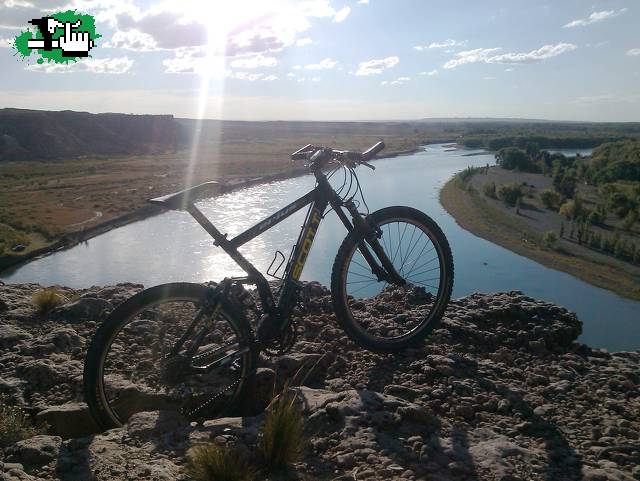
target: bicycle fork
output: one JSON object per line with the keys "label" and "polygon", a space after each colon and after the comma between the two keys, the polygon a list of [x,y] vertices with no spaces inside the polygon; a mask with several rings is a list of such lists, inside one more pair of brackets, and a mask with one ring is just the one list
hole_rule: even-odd
{"label": "bicycle fork", "polygon": [[[391,260],[389,259],[379,241],[382,235],[382,231],[372,220],[369,216],[363,217],[358,211],[353,201],[349,200],[343,204],[351,215],[355,229],[363,234],[363,239],[359,240],[358,247],[362,255],[379,281],[385,281],[391,284],[401,285],[405,285],[406,281],[396,270]],[[370,246],[382,265],[379,264],[369,250],[367,244]]]}

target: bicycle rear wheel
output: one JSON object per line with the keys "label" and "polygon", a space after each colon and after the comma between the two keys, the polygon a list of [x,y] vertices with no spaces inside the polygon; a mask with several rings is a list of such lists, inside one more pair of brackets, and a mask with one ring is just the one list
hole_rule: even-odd
{"label": "bicycle rear wheel", "polygon": [[[409,207],[395,206],[378,210],[370,215],[370,219],[379,227],[381,235],[377,240],[398,273],[405,281],[405,285],[393,285],[377,278],[360,251],[359,242],[365,242],[355,230],[345,238],[337,254],[332,271],[332,294],[335,311],[339,322],[350,337],[365,348],[378,352],[392,352],[400,350],[423,339],[438,325],[449,301],[453,285],[453,258],[446,238],[436,223],[424,213]],[[373,250],[369,248],[376,261],[381,264]]]}
{"label": "bicycle rear wheel", "polygon": [[[255,368],[256,361],[251,330],[242,313],[226,300],[221,300],[220,309],[214,314],[203,308],[211,288],[199,284],[183,283],[171,283],[150,288],[140,292],[116,308],[98,329],[87,352],[84,373],[85,396],[93,417],[102,429],[121,426],[133,413],[154,410],[176,410],[191,420],[213,418],[229,412],[248,385]],[[183,335],[186,341],[177,353],[170,352]],[[190,332],[189,327],[200,313],[198,326]]]}

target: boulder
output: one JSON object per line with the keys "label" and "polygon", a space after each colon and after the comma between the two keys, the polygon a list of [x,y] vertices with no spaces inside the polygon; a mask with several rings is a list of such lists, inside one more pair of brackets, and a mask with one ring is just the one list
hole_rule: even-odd
{"label": "boulder", "polygon": [[49,426],[48,432],[66,439],[80,437],[100,432],[99,428],[91,416],[88,406],[84,403],[76,402],[61,405],[48,407],[36,414],[36,423],[45,423]]}
{"label": "boulder", "polygon": [[59,436],[38,435],[28,439],[17,442],[9,449],[10,454],[9,458],[13,461],[21,463],[27,466],[41,466],[52,462],[57,459],[60,451],[62,440]]}
{"label": "boulder", "polygon": [[189,424],[185,417],[175,411],[153,411],[151,412],[141,412],[133,414],[129,419],[127,425],[127,432],[132,438],[145,439],[156,438],[166,434],[176,433],[186,428]]}
{"label": "boulder", "polygon": [[14,326],[5,324],[6,325],[0,325],[0,349],[6,349],[11,348],[21,341],[33,337],[29,333],[21,329]]}
{"label": "boulder", "polygon": [[108,301],[104,299],[93,297],[84,297],[59,307],[53,310],[51,314],[52,318],[63,320],[72,323],[76,323],[85,321],[102,319],[113,309],[113,305]]}

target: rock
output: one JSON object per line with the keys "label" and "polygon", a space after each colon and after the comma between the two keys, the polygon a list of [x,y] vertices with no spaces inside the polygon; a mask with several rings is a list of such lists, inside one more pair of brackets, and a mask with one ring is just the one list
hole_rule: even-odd
{"label": "rock", "polygon": [[113,308],[113,305],[108,301],[104,299],[91,297],[84,297],[75,301],[68,303],[53,310],[51,314],[52,318],[63,320],[67,322],[74,323],[90,320],[96,320],[104,318]]}
{"label": "rock", "polygon": [[11,325],[0,325],[0,348],[5,349],[15,346],[18,342],[32,337],[29,333],[21,329]]}
{"label": "rock", "polygon": [[528,346],[530,351],[536,354],[543,354],[547,352],[546,343],[543,339],[537,339],[539,340],[535,340],[529,341]]}
{"label": "rock", "polygon": [[[115,374],[107,381],[120,392],[118,410],[128,422],[124,427],[77,438],[95,430],[85,405],[77,402],[82,396],[82,363],[88,341],[99,324],[100,306],[109,309],[143,287],[133,284],[75,290],[62,287],[65,296],[77,300],[57,310],[59,317],[35,318],[30,298],[40,285],[0,285],[0,295],[9,309],[0,310],[0,333],[5,332],[6,346],[0,349],[0,392],[31,415],[52,425],[51,433],[69,439],[63,442],[56,460],[45,464],[20,466],[17,452],[6,449],[1,479],[59,481],[187,480],[184,465],[186,449],[199,443],[214,442],[224,444],[244,456],[255,456],[265,415],[262,410],[282,386],[285,371],[288,375],[313,367],[305,382],[314,385],[290,387],[303,411],[308,448],[291,475],[313,479],[476,479],[519,481],[554,476],[559,479],[640,479],[638,443],[640,400],[640,353],[610,353],[579,344],[580,321],[565,309],[515,292],[472,295],[450,301],[444,320],[423,344],[392,355],[381,355],[358,348],[336,324],[329,291],[319,285],[309,287],[310,299],[294,311],[300,328],[298,341],[285,357],[262,357],[253,391],[242,393],[249,409],[239,406],[224,418],[189,424],[171,409],[164,394],[153,394]],[[352,307],[383,322],[403,323],[420,316],[434,299],[412,290],[407,297],[392,287],[373,300],[355,300]],[[151,316],[128,327],[145,339],[122,354],[121,367],[137,365],[139,351],[149,348],[158,323]],[[253,322],[254,312],[247,308],[246,315]]]}
{"label": "rock", "polygon": [[16,443],[10,448],[10,455],[11,459],[19,462],[27,466],[42,466],[56,460],[59,454],[62,441],[61,437],[56,436],[38,435]]}
{"label": "rock", "polygon": [[187,420],[180,414],[174,411],[155,411],[151,412],[141,412],[133,414],[129,419],[127,425],[127,431],[130,436],[134,438],[148,439],[155,437],[159,437],[164,434],[177,432],[185,429],[188,425]]}
{"label": "rock", "polygon": [[64,439],[81,437],[101,431],[93,419],[89,411],[88,406],[84,403],[74,402],[61,405],[48,407],[40,412],[36,415],[36,422],[40,424],[47,423],[49,427],[48,432],[61,437]]}
{"label": "rock", "polygon": [[612,468],[603,469],[595,468],[588,466],[584,466],[582,472],[584,481],[634,481],[634,479],[618,469]]}

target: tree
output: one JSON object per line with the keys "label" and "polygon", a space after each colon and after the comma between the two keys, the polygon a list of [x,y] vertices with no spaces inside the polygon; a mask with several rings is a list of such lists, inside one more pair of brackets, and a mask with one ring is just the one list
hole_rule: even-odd
{"label": "tree", "polygon": [[559,233],[559,237],[562,238],[564,237],[564,233],[565,229],[564,221],[562,221],[561,224]]}
{"label": "tree", "polygon": [[554,210],[558,209],[561,202],[561,198],[560,194],[553,189],[547,188],[542,192],[540,197],[543,204],[547,209]]}
{"label": "tree", "polygon": [[552,231],[547,231],[543,236],[543,242],[546,247],[553,247],[557,240],[557,238],[554,232]]}
{"label": "tree", "polygon": [[509,205],[514,206],[518,200],[523,196],[523,194],[520,183],[515,182],[511,182],[513,183],[504,184],[499,187],[497,191],[497,197],[504,202]]}
{"label": "tree", "polygon": [[564,198],[570,199],[574,197],[576,188],[576,177],[571,173],[567,171],[558,171],[554,176],[552,181],[553,185],[557,192],[561,194]]}
{"label": "tree", "polygon": [[510,170],[517,170],[525,172],[540,172],[540,169],[527,153],[519,148],[510,147],[501,149],[496,157],[497,162],[505,169]]}
{"label": "tree", "polygon": [[486,197],[489,197],[495,199],[497,198],[496,191],[496,186],[494,181],[492,181],[484,183],[483,188],[483,192]]}

